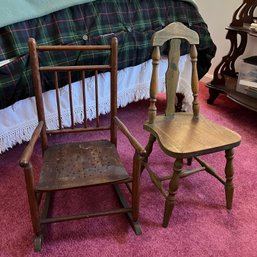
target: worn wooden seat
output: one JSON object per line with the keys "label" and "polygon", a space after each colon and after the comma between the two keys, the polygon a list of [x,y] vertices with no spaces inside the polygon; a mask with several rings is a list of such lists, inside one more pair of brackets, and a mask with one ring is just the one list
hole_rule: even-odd
{"label": "worn wooden seat", "polygon": [[69,143],[50,146],[44,153],[44,160],[41,174],[37,188],[39,190],[49,191],[56,190],[67,189],[71,187],[75,188],[93,185],[97,182],[97,184],[113,183],[130,179],[128,174],[120,160],[118,153],[114,144],[107,140],[100,140],[98,141],[94,141],[74,143]]}
{"label": "worn wooden seat", "polygon": [[[150,91],[150,105],[148,113],[148,119],[144,125],[144,129],[150,133],[149,141],[146,147],[147,155],[145,159],[144,166],[148,171],[153,182],[165,197],[166,201],[163,222],[164,227],[168,226],[172,211],[174,207],[176,192],[178,188],[180,179],[187,176],[204,170],[218,179],[225,186],[226,200],[226,205],[228,209],[232,208],[233,190],[233,159],[234,155],[233,148],[240,144],[240,136],[235,132],[211,121],[199,114],[199,108],[198,97],[199,85],[197,73],[197,51],[195,46],[200,41],[197,32],[191,30],[181,23],[176,22],[167,26],[160,31],[155,33],[152,38],[152,43],[154,48],[152,56],[153,62],[153,68]],[[181,41],[184,44],[189,44],[191,60],[192,60],[192,76],[193,112],[175,112],[175,94],[178,82],[178,78],[179,72],[178,67],[178,63],[180,55]],[[161,115],[157,114],[156,102],[158,83],[158,65],[160,58],[160,48],[165,43],[169,43],[168,62],[168,67],[166,75],[166,108],[165,113]],[[165,154],[175,158],[172,176],[161,177],[153,171],[147,162],[152,150],[153,145],[156,140]],[[213,153],[225,150],[226,161],[225,172],[225,179],[220,176],[211,166],[198,157],[202,155]],[[183,169],[183,160],[186,159],[191,162],[192,158],[198,161],[201,167],[191,170],[187,170]],[[162,181],[169,178],[170,182],[168,190],[163,187]]]}
{"label": "worn wooden seat", "polygon": [[[33,228],[35,235],[34,247],[37,252],[41,249],[43,224],[122,213],[126,213],[136,234],[141,234],[141,229],[138,221],[139,207],[139,184],[141,161],[145,151],[117,116],[117,48],[117,39],[113,38],[110,45],[75,46],[37,46],[36,42],[32,37],[29,41],[29,49],[36,99],[39,123],[21,157],[20,165],[24,170],[27,191]],[[48,213],[52,193],[62,190],[69,192],[73,189],[91,187],[98,187],[100,193],[103,186],[113,186],[121,204],[121,208],[102,209],[102,203],[98,202],[99,210],[93,212],[86,209],[81,213],[52,218]],[[46,52],[55,56],[57,51],[67,55],[74,50],[79,54],[90,52],[105,55],[109,64],[78,64],[69,59],[70,65],[58,66],[41,66],[39,55]],[[58,116],[56,129],[49,129],[46,120],[42,91],[44,76],[49,76],[53,73],[56,96],[56,102],[51,107],[56,109]],[[110,82],[103,86],[109,87],[110,97],[109,101],[110,107],[109,123],[101,122],[99,107],[100,101],[99,94],[98,71],[110,71]],[[72,93],[73,86],[72,82],[73,72],[80,72],[82,81],[81,83],[83,99],[84,121],[83,126],[76,126],[75,122],[74,105],[76,99]],[[132,173],[128,173],[122,163],[117,148],[117,128],[126,136],[135,152],[131,165]],[[96,115],[95,122],[88,122],[87,117],[86,74],[94,74],[95,98],[95,111]],[[63,121],[61,101],[63,101],[58,82],[58,76],[66,76],[69,89],[70,113],[70,125],[64,124]],[[33,162],[33,151],[40,136],[43,151],[42,160],[43,164],[38,181],[34,179]],[[62,134],[57,137],[68,133],[82,133],[85,140],[77,142],[72,141],[56,144],[49,139],[49,135]],[[126,184],[132,194],[131,203],[127,201],[118,184]],[[44,203],[44,209],[39,208]],[[94,199],[94,195],[87,196]],[[84,202],[82,195],[80,201]],[[54,201],[54,205],[59,204]],[[103,202],[107,200],[103,198]]]}

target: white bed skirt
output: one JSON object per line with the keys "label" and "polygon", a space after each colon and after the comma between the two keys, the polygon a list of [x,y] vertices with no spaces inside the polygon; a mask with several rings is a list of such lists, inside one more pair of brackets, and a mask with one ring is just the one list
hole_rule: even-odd
{"label": "white bed skirt", "polygon": [[[35,104],[35,98],[31,97],[17,102],[11,106],[4,109],[0,110],[0,154],[19,143],[29,140],[38,122]],[[149,90],[152,68],[151,59],[145,63],[118,71],[118,107],[124,107],[129,103],[143,99],[149,98]],[[189,55],[185,55],[180,58],[180,82],[177,92],[184,93],[183,110],[191,110],[192,94],[190,90],[191,66]],[[99,108],[99,113],[104,114],[109,112],[109,92],[108,87],[103,86],[110,82],[110,73],[99,74],[99,101],[101,104]],[[47,126],[50,129],[57,128],[57,113],[53,111],[52,106],[56,105],[55,92],[47,91],[43,96],[46,107],[45,111]],[[74,101],[73,106],[75,112],[74,121],[81,124],[83,110],[81,82],[76,82],[72,84],[73,97]],[[87,92],[87,100],[88,110],[87,117],[92,120],[95,116],[94,97],[94,78],[86,78]],[[68,97],[68,85],[60,89],[62,117],[63,125],[69,125],[70,121],[70,112],[67,99]],[[159,66],[159,92],[165,91],[165,74],[167,67],[167,59],[162,59]]]}

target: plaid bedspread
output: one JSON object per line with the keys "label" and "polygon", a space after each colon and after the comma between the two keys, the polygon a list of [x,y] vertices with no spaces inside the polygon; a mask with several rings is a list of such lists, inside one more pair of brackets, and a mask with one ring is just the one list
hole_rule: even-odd
{"label": "plaid bedspread", "polygon": [[[39,18],[16,23],[11,25],[0,28],[0,61],[16,57],[13,62],[0,67],[0,109],[9,106],[17,101],[34,95],[31,77],[31,72],[28,54],[27,41],[29,37],[34,37],[37,41],[39,45],[48,44],[52,45],[67,44],[71,45],[86,44],[108,44],[114,35],[119,39],[119,69],[139,64],[151,58],[151,47],[150,40],[153,33],[161,29],[166,25],[172,22],[177,21],[183,22],[199,33],[200,37],[200,43],[198,47],[198,61],[199,77],[203,76],[209,69],[211,61],[215,54],[216,48],[210,36],[207,26],[196,8],[189,3],[181,1],[169,0],[102,0],[71,7],[47,15]],[[78,52],[70,56],[66,56],[59,52],[54,55],[55,56],[44,53],[40,57],[41,61],[46,64],[53,64],[73,65],[76,63],[94,63],[98,62],[105,63],[106,55],[82,55]],[[53,89],[52,77],[45,77],[43,82],[43,91]],[[62,86],[67,83],[60,78],[59,84]],[[186,54],[187,50],[185,46],[182,51]],[[74,76],[74,80],[79,79]]]}

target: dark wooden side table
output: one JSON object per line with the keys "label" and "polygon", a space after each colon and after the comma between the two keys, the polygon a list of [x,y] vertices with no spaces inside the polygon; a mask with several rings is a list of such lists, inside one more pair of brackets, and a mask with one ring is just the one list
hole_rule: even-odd
{"label": "dark wooden side table", "polygon": [[243,2],[236,10],[233,15],[232,23],[226,28],[228,31],[226,37],[226,39],[230,40],[230,49],[227,55],[223,57],[221,61],[217,66],[214,71],[213,80],[206,85],[209,89],[209,99],[206,101],[211,105],[219,95],[221,93],[225,93],[229,98],[238,103],[252,110],[257,111],[257,98],[252,97],[242,93],[236,91],[237,80],[238,78],[238,73],[235,68],[235,62],[239,56],[243,54],[247,46],[247,41],[248,35],[255,37],[257,37],[257,32],[249,29],[250,25],[254,20],[254,11],[257,6],[257,0],[243,0]]}

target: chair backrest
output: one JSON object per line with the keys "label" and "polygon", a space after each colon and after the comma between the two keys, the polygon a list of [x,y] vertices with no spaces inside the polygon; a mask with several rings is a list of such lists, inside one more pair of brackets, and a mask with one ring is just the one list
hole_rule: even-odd
{"label": "chair backrest", "polygon": [[149,123],[153,123],[157,112],[156,104],[156,99],[158,91],[158,66],[160,59],[160,47],[164,45],[167,41],[168,45],[168,66],[165,79],[166,87],[166,105],[165,116],[172,116],[175,112],[175,108],[176,92],[177,86],[179,79],[179,70],[178,65],[180,57],[181,42],[189,44],[190,48],[189,48],[192,65],[192,78],[191,82],[193,97],[193,104],[192,102],[194,116],[196,119],[199,115],[198,92],[197,56],[196,44],[199,44],[199,38],[198,34],[194,31],[190,29],[183,24],[179,22],[175,22],[168,25],[163,29],[155,33],[152,38],[153,51],[152,56],[152,62],[153,66],[151,82],[150,87],[150,106],[148,112]]}
{"label": "chair backrest", "polygon": [[[116,38],[113,38],[110,45],[94,45],[72,46],[38,46],[34,38],[30,38],[28,42],[30,58],[36,101],[38,117],[38,120],[44,122],[44,126],[41,135],[44,151],[48,146],[47,134],[64,133],[103,130],[110,130],[110,138],[113,143],[116,144],[116,131],[114,127],[114,123],[113,118],[116,114],[117,110],[117,73],[118,43]],[[99,123],[99,93],[99,81],[98,77],[99,72],[110,72],[110,83],[107,82],[103,87],[110,87],[109,91],[110,101],[110,123],[103,125]],[[46,123],[44,100],[42,94],[42,93],[48,85],[44,85],[44,76],[51,76],[53,83],[51,86],[55,92],[55,99],[51,106],[55,111],[58,114],[57,129],[48,130]],[[94,79],[93,99],[95,100],[95,123],[88,125],[87,111],[87,84],[85,78],[92,75]],[[74,106],[77,100],[73,94],[73,81],[80,79],[81,93],[80,98],[82,98],[83,106],[82,116],[83,126],[76,126]],[[68,125],[63,123],[62,102],[63,101],[59,84],[60,78],[67,78],[68,96],[64,100],[69,102],[69,119],[70,121]],[[78,65],[78,60],[79,56],[84,54],[92,54],[92,60],[95,55],[101,54],[105,56],[107,60],[105,64],[93,63],[89,64],[85,63]],[[43,61],[42,54],[51,54],[53,59],[61,55],[67,56],[68,64],[60,65],[44,65]],[[76,53],[77,59],[74,60],[68,59],[71,52]]]}

